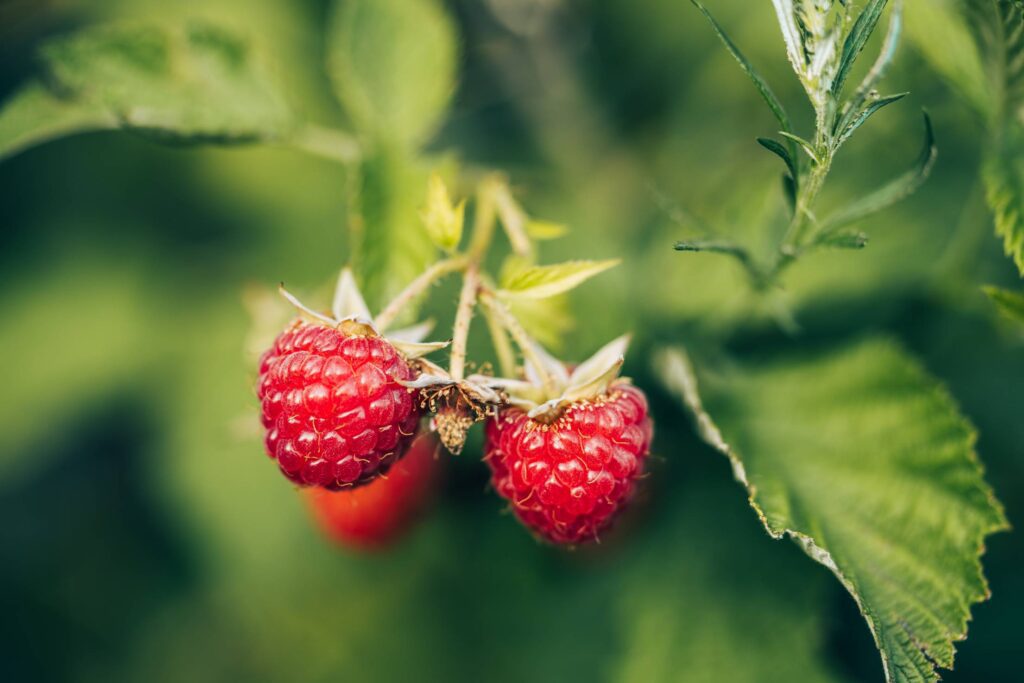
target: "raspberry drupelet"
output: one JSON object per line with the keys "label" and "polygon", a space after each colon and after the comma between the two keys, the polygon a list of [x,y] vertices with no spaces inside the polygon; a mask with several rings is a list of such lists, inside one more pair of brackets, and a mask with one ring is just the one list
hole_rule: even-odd
{"label": "raspberry drupelet", "polygon": [[411,380],[415,373],[390,342],[380,337],[347,335],[337,328],[296,320],[279,337],[261,361],[258,395],[262,405],[262,421],[267,430],[265,442],[267,451],[287,477],[301,486],[318,486],[335,490],[365,483],[386,470],[403,455],[415,431],[420,414],[410,390],[398,382]]}

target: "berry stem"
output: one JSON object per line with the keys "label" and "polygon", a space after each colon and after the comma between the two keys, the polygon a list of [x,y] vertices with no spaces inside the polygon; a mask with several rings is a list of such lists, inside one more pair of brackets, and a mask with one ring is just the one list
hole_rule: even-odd
{"label": "berry stem", "polygon": [[485,286],[481,286],[479,296],[481,303],[488,308],[500,325],[506,329],[519,348],[525,360],[533,366],[540,378],[545,392],[551,393],[554,386],[554,381],[547,369],[544,362],[536,352],[533,341],[512,312],[497,297],[494,292]]}
{"label": "berry stem", "polygon": [[474,219],[471,239],[467,254],[470,261],[478,262],[483,259],[491,243],[497,216],[496,209],[496,195],[505,182],[496,174],[485,177],[478,187],[474,213]]}
{"label": "berry stem", "polygon": [[476,303],[480,284],[479,267],[477,263],[472,263],[466,268],[463,278],[463,286],[460,294],[453,331],[452,347],[449,368],[449,374],[454,381],[462,381],[465,375],[466,349],[471,320]]}
{"label": "berry stem", "polygon": [[447,275],[462,269],[466,266],[467,260],[462,256],[457,256],[439,261],[431,266],[414,280],[389,303],[376,317],[374,322],[379,332],[385,331],[409,304],[436,282]]}
{"label": "berry stem", "polygon": [[514,352],[507,330],[502,325],[490,308],[485,306],[483,310],[499,365],[502,377],[515,377],[517,373]]}

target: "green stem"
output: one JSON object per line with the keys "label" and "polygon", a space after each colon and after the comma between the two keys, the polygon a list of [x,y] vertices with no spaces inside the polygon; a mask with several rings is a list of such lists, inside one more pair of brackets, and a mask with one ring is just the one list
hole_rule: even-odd
{"label": "green stem", "polygon": [[355,163],[360,160],[362,153],[359,143],[353,137],[342,131],[336,129],[314,125],[307,125],[300,129],[285,142],[292,147],[310,154],[345,164]]}
{"label": "green stem", "polygon": [[533,341],[516,318],[491,290],[485,287],[481,287],[479,296],[480,302],[488,308],[501,326],[506,329],[519,348],[524,358],[533,366],[540,377],[543,388],[547,394],[551,394],[554,386],[554,379],[547,370],[543,361],[536,352]]}
{"label": "green stem", "polygon": [[416,278],[401,292],[376,316],[374,321],[378,331],[382,332],[387,329],[408,305],[436,282],[447,275],[462,269],[467,265],[465,257],[457,256],[452,258],[440,261],[429,267],[426,271]]}
{"label": "green stem", "polygon": [[453,329],[452,347],[449,366],[449,374],[454,381],[461,381],[465,377],[466,350],[468,339],[468,335],[480,285],[480,277],[478,264],[472,262],[465,271]]}

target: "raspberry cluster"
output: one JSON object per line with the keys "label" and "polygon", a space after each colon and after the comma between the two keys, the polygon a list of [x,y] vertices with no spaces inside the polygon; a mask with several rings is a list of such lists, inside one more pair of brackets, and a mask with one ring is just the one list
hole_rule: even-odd
{"label": "raspberry cluster", "polygon": [[378,336],[348,335],[336,327],[296,320],[282,333],[260,361],[258,393],[262,406],[262,421],[267,430],[265,442],[268,455],[276,460],[283,473],[296,484],[337,490],[366,483],[389,468],[405,452],[416,429],[420,413],[413,395],[398,382],[413,379],[415,372],[390,342]]}
{"label": "raspberry cluster", "polygon": [[552,542],[572,544],[595,540],[633,495],[636,481],[643,473],[653,431],[646,400],[642,392],[624,380],[617,380],[603,396],[570,404],[554,422],[546,423],[532,419],[519,408],[502,410],[487,426],[485,458],[492,470],[492,482],[497,492],[510,503],[517,517],[540,536]]}

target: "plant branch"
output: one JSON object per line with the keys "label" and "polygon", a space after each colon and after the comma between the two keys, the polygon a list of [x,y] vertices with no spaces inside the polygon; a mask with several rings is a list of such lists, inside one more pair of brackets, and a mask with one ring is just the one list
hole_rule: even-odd
{"label": "plant branch", "polygon": [[466,259],[462,255],[436,262],[415,279],[388,304],[376,317],[374,321],[378,330],[382,332],[387,329],[408,305],[437,281],[449,274],[460,270],[466,266]]}
{"label": "plant branch", "polygon": [[480,291],[480,302],[488,308],[501,326],[505,328],[515,342],[526,361],[533,366],[540,378],[546,392],[550,392],[554,386],[554,382],[543,361],[536,352],[533,341],[515,316],[498,298],[491,289],[481,286]]}
{"label": "plant branch", "polygon": [[497,175],[489,175],[478,186],[471,239],[467,253],[468,259],[472,262],[480,262],[486,254],[492,240],[497,217],[495,195],[502,182]]}
{"label": "plant branch", "polygon": [[460,294],[453,331],[453,337],[449,368],[449,373],[453,380],[460,381],[465,377],[466,349],[471,320],[476,303],[480,284],[480,276],[478,264],[472,262],[464,272],[463,286]]}
{"label": "plant branch", "polygon": [[359,143],[353,137],[342,131],[332,128],[313,125],[306,125],[298,130],[286,143],[295,149],[323,158],[346,164],[354,163],[360,160],[362,153]]}

